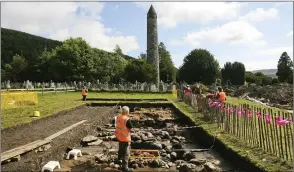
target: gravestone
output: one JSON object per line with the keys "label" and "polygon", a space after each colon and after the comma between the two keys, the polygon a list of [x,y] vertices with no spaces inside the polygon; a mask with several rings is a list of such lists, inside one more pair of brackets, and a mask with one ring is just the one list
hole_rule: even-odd
{"label": "gravestone", "polygon": [[51,79],[50,84],[50,88],[55,88],[55,85],[53,81]]}
{"label": "gravestone", "polygon": [[11,87],[9,79],[6,83],[6,89],[10,89]]}

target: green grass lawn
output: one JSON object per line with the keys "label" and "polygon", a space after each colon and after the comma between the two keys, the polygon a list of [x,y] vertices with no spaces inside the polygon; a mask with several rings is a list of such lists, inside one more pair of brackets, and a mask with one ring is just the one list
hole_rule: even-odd
{"label": "green grass lawn", "polygon": [[[86,102],[81,101],[81,94],[78,92],[70,92],[68,93],[56,93],[58,94],[52,93],[44,94],[43,97],[40,93],[38,96],[39,104],[37,105],[18,108],[6,109],[2,110],[2,114],[1,127],[3,129],[31,122],[31,121],[46,117],[54,114],[61,111],[73,108],[86,103]],[[150,94],[138,93],[140,94],[132,93],[91,93],[91,91],[88,95],[89,98],[118,98],[133,99],[150,99],[163,98],[167,98],[171,99],[173,95],[167,94]],[[32,118],[33,112],[35,111],[40,111],[41,117],[37,118]]]}

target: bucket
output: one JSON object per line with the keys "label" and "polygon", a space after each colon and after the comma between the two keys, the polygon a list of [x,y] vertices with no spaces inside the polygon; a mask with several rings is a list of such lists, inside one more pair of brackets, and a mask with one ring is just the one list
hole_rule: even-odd
{"label": "bucket", "polygon": [[36,117],[40,117],[40,112],[38,111],[34,111],[34,115],[32,116]]}

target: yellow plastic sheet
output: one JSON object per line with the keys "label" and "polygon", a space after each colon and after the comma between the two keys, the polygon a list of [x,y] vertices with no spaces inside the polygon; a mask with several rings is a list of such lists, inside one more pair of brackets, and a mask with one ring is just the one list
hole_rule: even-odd
{"label": "yellow plastic sheet", "polygon": [[1,93],[1,108],[4,109],[14,108],[18,107],[22,107],[27,106],[34,105],[38,104],[38,98],[37,93],[33,92],[14,92],[10,93],[8,92],[5,92]]}

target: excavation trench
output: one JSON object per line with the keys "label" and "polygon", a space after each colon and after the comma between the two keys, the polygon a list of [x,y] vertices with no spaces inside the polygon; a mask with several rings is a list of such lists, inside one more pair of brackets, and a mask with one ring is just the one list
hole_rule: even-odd
{"label": "excavation trench", "polygon": [[[193,125],[193,122],[170,104],[155,104],[133,103],[121,102],[120,106],[130,106],[130,115],[134,128],[132,134],[131,153],[129,163],[129,167],[135,169],[135,171],[178,171],[182,172],[197,171],[244,171],[250,169],[256,170],[256,168],[243,162],[240,158],[234,160],[241,161],[237,165],[233,165],[235,161],[231,159],[232,155],[226,157],[230,152],[223,154],[218,154],[214,147],[222,148],[218,140],[208,136],[199,128]],[[113,133],[115,129],[114,124],[114,120],[112,122],[103,126],[99,126],[96,131],[84,138],[81,142],[82,147],[79,147],[86,156],[81,157],[79,161],[73,165],[71,160],[66,160],[62,161],[62,166],[73,171],[119,171],[120,167],[117,160],[118,142]],[[92,106],[107,105],[102,103],[93,103],[88,104]],[[107,104],[113,106],[113,104]]]}
{"label": "excavation trench", "polygon": [[[104,113],[116,105],[130,107],[130,117],[135,128],[132,137],[131,150],[148,150],[144,152],[132,152],[129,166],[133,168],[137,171],[178,171],[182,172],[197,171],[261,171],[258,168],[241,158],[231,150],[227,149],[219,140],[210,136],[200,128],[182,128],[185,127],[194,126],[193,122],[180,111],[171,104],[167,103],[136,103],[122,102],[104,103],[91,103],[76,110],[70,111],[52,118],[53,122],[48,119],[40,120],[31,126],[23,126],[15,131],[25,131],[31,129],[32,127],[41,129],[48,125],[48,127],[53,126],[57,122],[63,125],[68,126],[65,122],[72,120],[88,119],[88,122],[53,140],[51,144],[51,148],[41,153],[33,151],[22,156],[21,161],[12,163],[2,166],[2,170],[7,171],[18,171],[15,169],[24,169],[32,171],[40,171],[41,166],[45,165],[49,160],[58,160],[61,165],[61,169],[56,169],[53,171],[119,171],[120,167],[117,162],[117,157],[118,143],[116,139],[113,135],[114,128],[113,119],[115,111],[111,110],[110,113]],[[80,149],[84,155],[76,160],[72,159],[66,160],[66,154],[73,149]],[[40,167],[35,167],[35,161],[39,161]],[[8,139],[5,144],[9,145]],[[108,109],[104,107],[109,105]]]}

